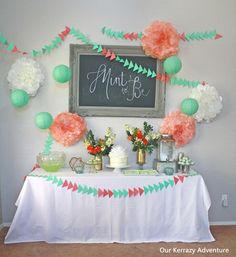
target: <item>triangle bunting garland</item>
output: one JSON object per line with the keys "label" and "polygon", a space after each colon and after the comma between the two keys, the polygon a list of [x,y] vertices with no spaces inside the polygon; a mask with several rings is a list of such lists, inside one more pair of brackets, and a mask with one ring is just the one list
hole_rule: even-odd
{"label": "triangle bunting garland", "polygon": [[[40,177],[46,180],[44,181],[50,182],[58,187],[64,188],[73,192],[76,192],[81,194],[88,195],[95,197],[106,198],[104,197],[113,198],[111,197],[117,198],[136,197],[144,195],[152,194],[153,193],[157,193],[164,190],[170,190],[179,183],[180,184],[184,183],[184,182],[188,176],[180,175],[173,176],[168,179],[165,179],[157,184],[147,185],[140,187],[136,187],[124,189],[95,188],[95,187],[84,185],[83,186],[77,183],[63,179],[59,177],[51,175],[36,175],[33,173],[27,176]],[[195,176],[194,174],[189,177]]]}

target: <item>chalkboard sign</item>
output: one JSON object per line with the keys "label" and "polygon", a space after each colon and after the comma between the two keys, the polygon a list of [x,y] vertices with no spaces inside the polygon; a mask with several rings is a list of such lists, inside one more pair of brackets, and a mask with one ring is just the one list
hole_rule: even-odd
{"label": "chalkboard sign", "polygon": [[[154,78],[147,78],[142,72],[138,73],[123,67],[124,64],[114,60],[111,61],[100,54],[91,50],[91,46],[85,45],[72,45],[70,47],[70,66],[72,70],[73,77],[70,83],[69,102],[69,111],[78,113],[83,116],[114,116],[159,117],[164,117],[165,91],[165,85]],[[111,49],[122,59],[126,59],[151,70],[162,72],[162,63],[152,58],[145,56],[141,47],[126,46],[103,46],[107,49]]]}

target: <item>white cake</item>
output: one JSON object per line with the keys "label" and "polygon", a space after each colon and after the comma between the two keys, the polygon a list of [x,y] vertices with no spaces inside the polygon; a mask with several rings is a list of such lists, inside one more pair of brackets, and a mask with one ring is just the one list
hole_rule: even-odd
{"label": "white cake", "polygon": [[125,149],[121,146],[117,145],[119,146],[114,146],[111,151],[109,155],[110,161],[110,166],[116,168],[122,167],[126,167],[128,164],[128,156]]}

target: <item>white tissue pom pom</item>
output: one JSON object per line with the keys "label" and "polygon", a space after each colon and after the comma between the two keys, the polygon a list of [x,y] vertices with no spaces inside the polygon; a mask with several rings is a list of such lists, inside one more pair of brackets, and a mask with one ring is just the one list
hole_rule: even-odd
{"label": "white tissue pom pom", "polygon": [[209,86],[208,84],[204,85],[199,84],[196,88],[192,89],[191,93],[189,97],[196,99],[198,102],[199,106],[198,111],[192,116],[199,122],[204,121],[209,122],[213,120],[220,112],[223,106],[222,103],[222,98],[218,93],[214,86]]}
{"label": "white tissue pom pom", "polygon": [[127,156],[127,154],[125,148],[119,145],[115,146],[113,146],[111,152],[109,153],[109,157],[123,157]]}
{"label": "white tissue pom pom", "polygon": [[43,82],[45,77],[43,73],[39,64],[34,60],[30,58],[23,57],[18,59],[17,59],[15,63],[12,65],[7,77],[7,79],[9,83],[9,88],[13,90],[16,89],[21,89],[25,91],[31,96],[35,96],[37,92],[38,89]]}

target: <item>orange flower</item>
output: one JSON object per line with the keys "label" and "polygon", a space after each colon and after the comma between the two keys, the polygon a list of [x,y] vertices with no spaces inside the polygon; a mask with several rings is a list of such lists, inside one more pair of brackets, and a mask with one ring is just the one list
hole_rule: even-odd
{"label": "orange flower", "polygon": [[138,130],[136,134],[136,136],[138,139],[142,139],[143,137],[142,131]]}
{"label": "orange flower", "polygon": [[150,26],[146,28],[141,39],[143,49],[146,55],[162,60],[177,54],[179,49],[179,36],[176,30],[170,23],[161,21],[154,21]]}
{"label": "orange flower", "polygon": [[143,140],[143,144],[146,145],[148,144],[148,141],[145,137]]}
{"label": "orange flower", "polygon": [[132,141],[132,136],[130,134],[128,137],[129,142],[130,141]]}

